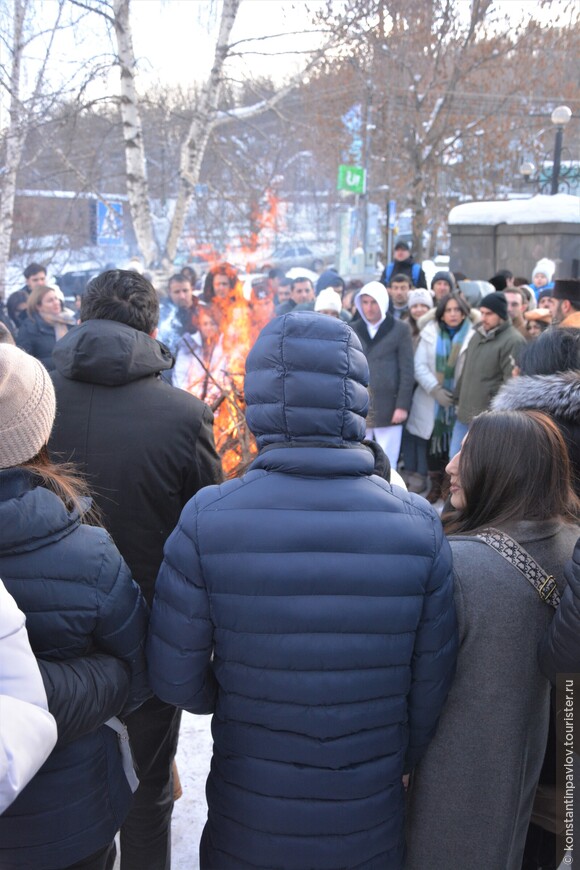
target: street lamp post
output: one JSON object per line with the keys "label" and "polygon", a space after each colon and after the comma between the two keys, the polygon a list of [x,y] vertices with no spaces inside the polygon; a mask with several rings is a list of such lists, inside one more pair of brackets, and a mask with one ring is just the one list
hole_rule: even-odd
{"label": "street lamp post", "polygon": [[572,113],[569,107],[565,106],[560,106],[555,109],[551,116],[551,121],[556,127],[556,131],[551,181],[551,195],[557,194],[558,190],[561,162],[561,158],[564,128],[570,121]]}

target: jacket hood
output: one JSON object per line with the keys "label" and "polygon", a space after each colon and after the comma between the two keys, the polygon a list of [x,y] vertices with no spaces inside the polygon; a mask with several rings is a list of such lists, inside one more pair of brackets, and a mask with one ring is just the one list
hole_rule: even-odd
{"label": "jacket hood", "polygon": [[[17,468],[0,471],[0,551],[3,555],[33,551],[50,543],[61,539],[78,527],[81,517],[77,510],[69,511],[59,497],[43,487],[36,484],[35,479],[31,474],[22,469]],[[83,510],[90,507],[90,499],[82,499]]]}
{"label": "jacket hood", "polygon": [[122,323],[108,320],[95,319],[86,321],[72,330],[57,343],[53,352],[53,361],[58,372],[68,379],[109,386],[118,386],[172,368],[173,358],[168,348],[148,335]]}
{"label": "jacket hood", "polygon": [[369,326],[369,323],[363,314],[360,299],[362,295],[370,295],[377,303],[381,311],[381,319],[384,320],[389,307],[389,298],[388,293],[384,285],[377,281],[372,281],[362,287],[356,295],[354,301],[356,307],[363,321]]}
{"label": "jacket hood", "polygon": [[349,443],[362,441],[365,436],[365,420],[368,408],[368,367],[359,339],[349,326],[341,320],[316,313],[295,312],[276,318],[264,327],[246,360],[245,394],[247,422],[261,449],[268,444],[313,443],[341,446]]}
{"label": "jacket hood", "polygon": [[335,270],[326,270],[321,274],[316,283],[315,291],[317,296],[322,290],[332,287],[340,286],[344,291],[345,283]]}
{"label": "jacket hood", "polygon": [[511,379],[504,384],[491,403],[491,409],[499,411],[534,409],[565,420],[576,421],[580,420],[580,371],[569,371],[547,375],[519,376]]}

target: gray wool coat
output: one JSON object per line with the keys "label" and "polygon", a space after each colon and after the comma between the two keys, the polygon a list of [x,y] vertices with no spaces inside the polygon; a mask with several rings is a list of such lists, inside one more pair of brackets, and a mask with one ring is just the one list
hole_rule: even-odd
{"label": "gray wool coat", "polygon": [[[454,559],[455,597],[459,630],[459,650],[456,675],[434,738],[413,776],[408,798],[407,848],[406,870],[451,870],[462,867],[472,870],[520,870],[527,829],[545,751],[548,727],[550,682],[541,674],[538,663],[538,646],[553,616],[553,609],[542,602],[532,585],[513,567],[487,545],[472,538],[457,536],[449,538]],[[564,584],[564,565],[572,555],[580,527],[556,522],[525,522],[504,527],[556,580],[561,589]]]}
{"label": "gray wool coat", "polygon": [[370,338],[365,320],[361,319],[350,324],[354,332],[358,335],[369,366],[369,388],[370,406],[367,418],[367,428],[391,426],[393,414],[396,408],[408,411],[411,405],[414,383],[414,371],[413,348],[410,328],[406,322],[395,319],[388,313],[374,337]]}

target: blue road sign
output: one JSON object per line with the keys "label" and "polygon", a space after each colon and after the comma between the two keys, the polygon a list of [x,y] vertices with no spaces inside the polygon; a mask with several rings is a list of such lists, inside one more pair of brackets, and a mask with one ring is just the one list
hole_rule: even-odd
{"label": "blue road sign", "polygon": [[123,245],[124,239],[123,203],[119,202],[109,202],[107,206],[103,201],[97,201],[97,236],[96,241],[99,246],[106,246]]}

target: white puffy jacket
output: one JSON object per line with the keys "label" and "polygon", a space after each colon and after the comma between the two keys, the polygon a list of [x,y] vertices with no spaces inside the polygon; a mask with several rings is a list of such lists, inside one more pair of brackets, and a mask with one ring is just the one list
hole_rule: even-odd
{"label": "white puffy jacket", "polygon": [[49,756],[57,740],[57,727],[54,719],[48,711],[46,694],[40,672],[29,642],[25,626],[25,617],[0,579],[0,815],[9,806]]}
{"label": "white puffy jacket", "polygon": [[[406,426],[409,433],[427,440],[431,437],[434,428],[435,408],[435,399],[429,395],[429,391],[439,384],[436,372],[436,354],[437,338],[439,329],[437,321],[433,320],[428,321],[422,328],[414,359],[415,378],[417,386],[414,392],[410,411]],[[464,361],[465,352],[474,332],[472,327],[467,333],[463,342],[455,370],[456,382],[461,371]]]}

